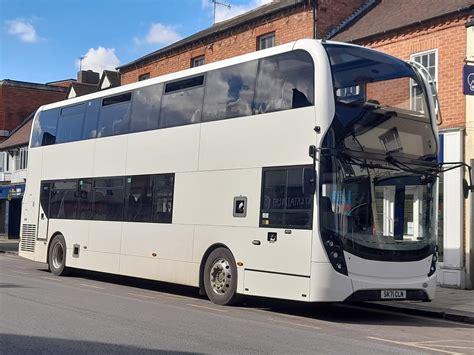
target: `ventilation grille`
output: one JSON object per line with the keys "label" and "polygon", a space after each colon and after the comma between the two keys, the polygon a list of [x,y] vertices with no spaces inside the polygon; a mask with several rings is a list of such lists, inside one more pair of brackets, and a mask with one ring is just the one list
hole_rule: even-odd
{"label": "ventilation grille", "polygon": [[26,252],[34,252],[35,248],[36,226],[37,225],[29,224],[23,224],[22,229],[21,241],[20,246],[20,250]]}

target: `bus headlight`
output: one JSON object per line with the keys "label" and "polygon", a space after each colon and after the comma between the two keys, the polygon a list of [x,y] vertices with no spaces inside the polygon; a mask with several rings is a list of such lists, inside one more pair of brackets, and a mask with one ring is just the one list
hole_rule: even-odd
{"label": "bus headlight", "polygon": [[323,243],[327,254],[331,263],[331,264],[336,271],[345,275],[348,275],[347,267],[346,262],[344,257],[342,244],[340,240],[337,236],[326,236],[322,236],[327,238]]}
{"label": "bus headlight", "polygon": [[437,252],[435,251],[432,258],[430,269],[428,275],[428,277],[432,276],[436,271],[437,262],[438,258]]}

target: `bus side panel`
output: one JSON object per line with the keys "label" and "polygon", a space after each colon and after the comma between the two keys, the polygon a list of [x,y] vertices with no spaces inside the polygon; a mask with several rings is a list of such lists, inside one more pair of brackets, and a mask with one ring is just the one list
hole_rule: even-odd
{"label": "bus side panel", "polygon": [[[84,263],[84,259],[82,256],[87,253],[87,248],[89,240],[89,226],[90,222],[85,220],[50,219],[49,224],[49,236],[51,236],[57,232],[59,232],[64,236],[67,248],[66,259],[66,265],[70,267],[81,268],[86,268],[87,264]],[[79,246],[79,253],[77,256],[72,254],[75,245]]]}
{"label": "bus side panel", "polygon": [[[235,226],[258,227],[258,219],[260,206],[261,180],[261,169],[242,169],[198,172],[178,173],[175,178],[175,190],[173,212],[173,223],[182,224]],[[233,217],[234,197],[243,196],[247,197],[247,212],[246,217]]]}
{"label": "bus side panel", "polygon": [[133,175],[156,173],[170,173],[184,171],[193,171],[197,169],[197,163],[199,147],[199,139],[200,125],[190,125],[186,126],[151,131],[128,135],[128,146],[127,155],[126,174]]}
{"label": "bus side panel", "polygon": [[122,230],[122,238],[120,264],[120,273],[131,276],[156,279],[163,281],[198,286],[198,276],[199,264],[196,266],[191,263],[192,259],[194,232],[194,226],[190,225],[143,223],[123,223]]}
{"label": "bus side panel", "polygon": [[[43,162],[42,171],[42,180],[66,179],[70,178],[87,177],[91,176],[93,172],[93,168],[95,140],[86,140],[88,141],[66,143],[39,148],[36,150],[42,150],[45,158]],[[37,149],[32,149],[33,151]]]}
{"label": "bus side panel", "polygon": [[228,169],[296,165],[311,164],[312,160],[308,154],[308,146],[316,144],[316,135],[314,131],[315,123],[315,107],[310,107],[296,109],[228,120],[211,122],[202,124],[199,164],[199,170]]}

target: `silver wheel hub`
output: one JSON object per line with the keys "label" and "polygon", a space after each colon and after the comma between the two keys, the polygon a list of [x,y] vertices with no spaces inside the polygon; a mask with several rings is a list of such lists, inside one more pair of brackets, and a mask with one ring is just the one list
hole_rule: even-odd
{"label": "silver wheel hub", "polygon": [[218,258],[220,259],[215,260],[211,267],[210,272],[210,284],[212,288],[215,293],[221,295],[225,294],[230,287],[232,278],[232,274],[230,265],[228,261],[222,258]]}
{"label": "silver wheel hub", "polygon": [[54,245],[52,253],[52,262],[55,269],[59,269],[62,265],[64,260],[64,251],[63,246],[59,243],[58,243]]}

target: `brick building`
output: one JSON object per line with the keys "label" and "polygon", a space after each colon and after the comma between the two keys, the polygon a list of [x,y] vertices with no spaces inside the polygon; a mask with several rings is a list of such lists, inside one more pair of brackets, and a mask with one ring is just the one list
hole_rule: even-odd
{"label": "brick building", "polygon": [[37,109],[42,105],[62,100],[66,97],[67,88],[62,80],[59,85],[40,84],[10,80],[0,80],[0,134],[2,142],[0,144],[0,235],[5,235],[9,237],[18,238],[21,210],[21,203],[25,186],[28,151],[28,144],[31,128],[32,119]]}
{"label": "brick building", "polygon": [[228,58],[304,38],[321,37],[333,29],[347,17],[360,12],[372,1],[360,0],[277,0],[234,18],[218,23],[213,26],[145,56],[119,67],[122,85],[153,77]]}
{"label": "brick building", "polygon": [[[433,1],[429,0],[383,0],[375,3],[359,18],[347,21],[327,36],[333,40],[353,43],[373,48],[400,58],[421,63],[429,70],[438,92],[441,115],[438,122],[440,135],[440,159],[446,162],[463,161],[470,165],[474,155],[474,117],[473,104],[474,96],[463,95],[463,68],[465,64],[473,64],[474,54],[474,30],[472,20],[474,5],[472,0]],[[446,173],[441,178],[439,209],[438,243],[440,250],[440,267],[437,279],[442,285],[472,288],[474,281],[474,256],[471,251],[474,245],[474,233],[472,204],[473,195],[464,200],[462,182],[464,174],[460,168]],[[411,104],[415,104],[416,98],[412,91]],[[392,17],[387,14],[397,14]]]}

